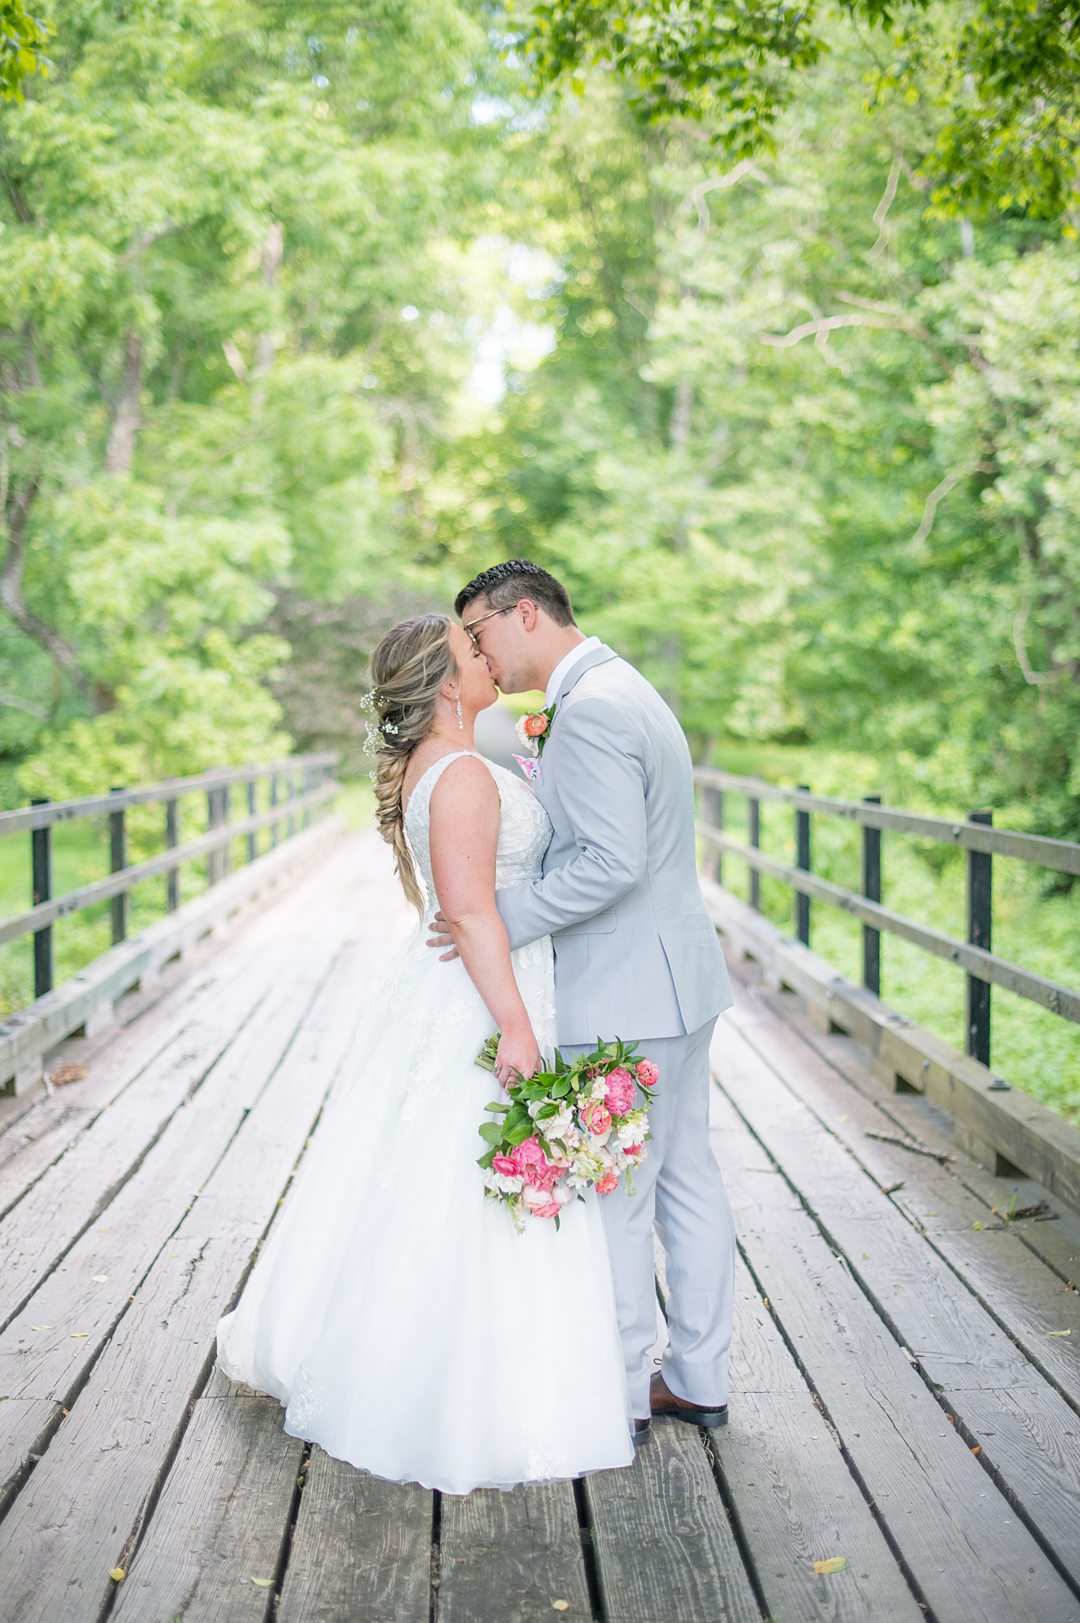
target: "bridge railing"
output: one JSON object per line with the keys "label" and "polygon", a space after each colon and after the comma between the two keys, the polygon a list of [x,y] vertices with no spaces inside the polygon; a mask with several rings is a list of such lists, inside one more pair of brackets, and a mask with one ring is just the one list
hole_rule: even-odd
{"label": "bridge railing", "polygon": [[[0,838],[29,833],[32,907],[0,921],[0,945],[33,935],[34,1001],[0,1023],[0,1081],[18,1092],[41,1076],[44,1053],[68,1036],[109,1020],[116,996],[155,977],[160,968],[260,888],[303,857],[315,820],[328,810],[340,789],[333,775],[337,753],[324,751],[171,779],[155,784],[111,789],[109,793],[61,801],[35,799],[30,806],[0,813]],[[99,879],[53,895],[53,832],[60,824],[107,818],[109,873]],[[112,947],[56,988],[54,931],[59,919],[109,901]],[[128,861],[128,810],[150,806],[162,807],[161,852],[136,862]],[[129,936],[131,892],[155,876],[164,879],[163,918],[135,936]],[[192,796],[205,801],[204,832],[180,844],[181,808]],[[205,893],[180,905],[180,871],[202,861],[206,864]],[[234,868],[234,849],[241,840],[246,860]],[[234,793],[244,796],[242,815],[234,816]],[[266,833],[265,850],[259,853],[260,834]]]}
{"label": "bridge railing", "polygon": [[[1004,1169],[1019,1168],[1053,1187],[1055,1169],[1008,1118],[1017,1116],[999,1099],[999,1109],[971,1105],[970,1092],[1008,1094],[1009,1083],[991,1073],[991,989],[998,985],[1070,1022],[1080,1022],[1080,991],[1025,968],[993,952],[993,861],[1001,856],[1071,876],[1080,876],[1080,844],[992,826],[992,813],[979,809],[960,821],[883,806],[876,795],[853,801],[815,794],[805,785],[790,789],[756,777],[702,767],[694,771],[698,795],[698,834],[705,847],[703,877],[722,889],[725,855],[737,858],[748,867],[747,907],[727,907],[727,924],[750,956],[769,955],[774,979],[801,992],[831,1028],[849,1031],[870,1043],[881,1073],[896,1085],[933,1093],[966,1129],[967,1146]],[[882,900],[882,839],[889,831],[961,849],[966,853],[966,940],[958,939],[885,906]],[[949,1048],[880,1003],[882,936],[901,937],[931,957],[947,961],[965,973],[965,1063],[953,1063]],[[810,955],[812,903],[834,906],[862,925],[862,991]],[[811,815],[855,823],[861,830],[861,890],[848,889],[813,873]],[[1065,1162],[1057,1167],[1058,1183],[1080,1205],[1080,1131],[1031,1099],[1018,1108],[1043,1141],[1071,1142]],[[761,849],[763,804],[770,802],[791,807],[795,862],[785,862]],[[787,951],[782,934],[762,918],[761,875],[781,881],[793,892],[793,953]],[[725,828],[730,794],[746,801],[747,840],[737,839]],[[716,893],[713,914],[724,905]],[[800,963],[796,948],[808,950]]]}

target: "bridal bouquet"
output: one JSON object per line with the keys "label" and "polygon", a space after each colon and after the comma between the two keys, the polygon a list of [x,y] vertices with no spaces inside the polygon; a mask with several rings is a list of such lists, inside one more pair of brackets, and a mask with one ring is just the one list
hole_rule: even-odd
{"label": "bridal bouquet", "polygon": [[[627,1192],[633,1194],[633,1170],[645,1157],[648,1109],[660,1070],[650,1060],[636,1057],[636,1046],[617,1039],[612,1045],[599,1040],[595,1051],[567,1062],[556,1049],[554,1070],[539,1072],[508,1087],[506,1099],[488,1104],[485,1109],[499,1119],[481,1124],[478,1132],[489,1148],[477,1161],[484,1173],[485,1195],[505,1204],[519,1232],[524,1229],[523,1217],[553,1218],[558,1229],[560,1210],[591,1184],[603,1196],[614,1190],[625,1171]],[[475,1063],[492,1071],[499,1040],[497,1033],[484,1045]]]}

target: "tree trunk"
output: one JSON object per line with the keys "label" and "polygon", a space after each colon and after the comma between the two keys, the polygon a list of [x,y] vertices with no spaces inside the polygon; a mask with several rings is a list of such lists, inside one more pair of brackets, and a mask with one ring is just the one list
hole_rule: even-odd
{"label": "tree trunk", "polygon": [[110,474],[127,474],[131,467],[140,420],[140,407],[143,373],[143,343],[141,335],[130,331],[125,338],[125,354],[120,393],[110,432],[105,461],[106,472]]}

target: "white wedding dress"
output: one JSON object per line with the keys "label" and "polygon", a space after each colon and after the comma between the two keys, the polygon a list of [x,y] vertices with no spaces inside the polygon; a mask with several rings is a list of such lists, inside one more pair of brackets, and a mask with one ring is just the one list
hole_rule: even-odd
{"label": "white wedding dress", "polygon": [[[463,750],[440,758],[418,779],[406,808],[405,833],[430,906],[391,963],[360,1022],[348,1074],[324,1115],[238,1304],[217,1326],[218,1363],[227,1375],[273,1395],[285,1406],[284,1429],[377,1476],[454,1493],[556,1479],[627,1465],[633,1459],[632,1429],[603,1222],[594,1190],[564,1208],[558,1233],[549,1219],[528,1219],[520,1236],[502,1205],[485,1198],[478,1158],[485,1150],[477,1131],[499,1084],[473,1060],[495,1025],[460,960],[444,962],[424,944],[435,905],[429,853],[430,797],[442,772]],[[496,885],[501,887],[538,876],[551,825],[529,787],[512,773],[487,761],[502,799]],[[542,1052],[550,1058],[556,1039],[552,947],[546,937],[513,953],[514,971]]]}

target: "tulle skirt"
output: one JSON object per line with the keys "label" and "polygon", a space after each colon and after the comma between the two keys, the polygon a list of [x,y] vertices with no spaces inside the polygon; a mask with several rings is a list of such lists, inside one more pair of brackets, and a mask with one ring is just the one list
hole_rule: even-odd
{"label": "tulle skirt", "polygon": [[[558,1233],[550,1220],[529,1219],[519,1235],[502,1205],[485,1198],[477,1158],[485,1148],[476,1130],[499,1086],[473,1059],[494,1024],[459,960],[444,964],[425,944],[426,924],[405,940],[361,1020],[348,1069],[324,1114],[237,1306],[217,1326],[218,1363],[228,1376],[275,1396],[285,1408],[284,1429],[379,1477],[455,1493],[564,1478],[627,1465],[633,1460],[632,1427],[602,1218],[594,1191],[564,1209]],[[542,1048],[554,1046],[554,1003],[550,941],[544,939],[513,954],[515,973]]]}

